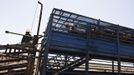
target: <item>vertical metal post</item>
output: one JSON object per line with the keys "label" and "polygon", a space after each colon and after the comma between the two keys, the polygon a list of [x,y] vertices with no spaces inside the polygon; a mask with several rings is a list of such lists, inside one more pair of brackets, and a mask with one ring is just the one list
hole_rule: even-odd
{"label": "vertical metal post", "polygon": [[48,56],[49,49],[49,45],[46,45],[46,47],[43,53],[44,54],[43,57],[45,59],[42,60],[41,69],[41,73],[40,71],[41,74],[39,75],[47,75],[46,71],[47,73],[47,68]]}
{"label": "vertical metal post", "polygon": [[114,75],[114,60],[112,60],[112,72]]}
{"label": "vertical metal post", "polygon": [[43,4],[42,3],[38,1],[38,2],[41,6],[39,19],[38,27],[37,32],[37,37],[39,34],[40,28],[42,15],[43,9]]}
{"label": "vertical metal post", "polygon": [[87,33],[86,32],[87,36],[87,41],[88,39],[87,43],[87,47],[86,51],[87,49],[86,53],[86,57],[84,58],[86,58],[85,67],[85,75],[89,75],[89,52],[91,51],[88,51],[92,48],[90,47],[91,43],[90,45],[91,41],[90,43],[91,37],[91,26],[90,24],[86,31]]}
{"label": "vertical metal post", "polygon": [[118,53],[117,51],[118,55],[118,75],[121,75],[121,64],[120,51],[120,39],[119,30],[119,26],[118,24],[117,31],[117,49]]}
{"label": "vertical metal post", "polygon": [[89,75],[88,68],[89,70],[89,53],[87,53],[86,57],[85,70],[85,75]]}
{"label": "vertical metal post", "polygon": [[47,66],[48,58],[49,48],[49,44],[51,39],[52,29],[51,31],[52,27],[52,21],[53,15],[51,14],[50,20],[48,24],[48,29],[47,34],[46,45],[45,45],[43,50],[44,52],[43,53],[44,55],[43,56],[42,65],[41,66],[40,75],[47,75]]}
{"label": "vertical metal post", "polygon": [[[35,46],[38,42],[39,38],[39,34],[41,22],[43,9],[43,4],[39,1],[38,0],[38,4],[42,5],[41,6],[39,17],[38,27],[37,32],[37,36],[36,34],[33,38],[33,45],[31,46],[35,47]],[[41,57],[38,58],[37,67],[35,71],[35,75],[39,74],[38,73],[38,71],[37,71],[40,65],[40,63],[42,55],[40,52],[39,55]],[[36,53],[35,52],[35,54],[36,54]],[[31,62],[32,62],[32,61],[31,60]]]}
{"label": "vertical metal post", "polygon": [[65,58],[65,64],[63,65],[67,66],[67,60],[68,56],[66,54],[64,58]]}

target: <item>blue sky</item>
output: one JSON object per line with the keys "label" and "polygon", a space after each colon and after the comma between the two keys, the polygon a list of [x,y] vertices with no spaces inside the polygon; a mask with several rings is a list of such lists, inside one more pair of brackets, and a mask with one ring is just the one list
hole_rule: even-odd
{"label": "blue sky", "polygon": [[[40,35],[44,31],[48,21],[49,16],[53,8],[57,8],[69,11],[76,13],[94,18],[99,19],[110,22],[116,24],[120,24],[120,25],[132,28],[134,28],[134,0],[40,0],[44,5],[44,9],[42,19],[41,30]],[[15,43],[13,44],[20,42],[22,37],[22,36],[13,35],[7,34],[4,33],[5,30],[9,30],[15,32],[22,33],[24,34],[26,30],[26,29],[30,29],[32,28],[31,32],[33,33],[31,34],[36,34],[36,30],[38,21],[38,16],[40,7],[38,6],[37,5],[37,0],[0,0],[0,44]],[[34,13],[35,15],[35,18],[33,23]],[[36,15],[35,12],[35,11],[37,7],[37,10]],[[33,24],[33,29],[32,27]]]}

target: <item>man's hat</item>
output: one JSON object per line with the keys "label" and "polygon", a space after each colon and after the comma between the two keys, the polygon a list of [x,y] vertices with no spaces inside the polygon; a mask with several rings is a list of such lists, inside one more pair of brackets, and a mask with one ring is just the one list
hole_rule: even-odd
{"label": "man's hat", "polygon": [[28,29],[26,29],[26,33],[30,33],[31,31]]}

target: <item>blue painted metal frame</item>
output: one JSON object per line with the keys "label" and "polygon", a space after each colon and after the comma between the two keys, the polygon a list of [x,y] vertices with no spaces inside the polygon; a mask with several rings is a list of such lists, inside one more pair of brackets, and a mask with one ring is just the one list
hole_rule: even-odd
{"label": "blue painted metal frame", "polygon": [[[86,50],[86,42],[89,40],[78,37],[62,33],[58,32],[52,32],[52,37],[53,37],[50,42],[51,44],[51,46],[58,46],[65,47],[69,49],[70,48],[75,48],[79,50]],[[95,39],[90,39],[90,42],[92,43],[89,43],[91,47],[93,47],[94,50],[91,50],[97,53],[98,52],[107,53],[115,55],[116,53],[116,55],[118,54],[118,50],[116,46],[117,45],[116,42],[109,42],[101,40]],[[134,53],[133,49],[134,51],[134,46],[124,45],[120,45],[121,55],[132,56],[134,57]]]}
{"label": "blue painted metal frame", "polygon": [[[123,56],[132,57],[133,59],[134,55],[134,44],[122,43],[120,40],[121,37],[120,36],[121,32],[123,34],[133,34],[134,36],[134,30],[129,28],[124,27],[110,23],[95,19],[77,14],[62,10],[56,9],[54,8],[50,17],[47,28],[46,32],[47,36],[47,39],[42,43],[47,43],[44,45],[43,56],[43,61],[40,73],[42,74],[40,75],[46,75],[47,68],[46,70],[47,63],[49,50],[51,52],[50,48],[54,48],[57,50],[59,49],[60,51],[62,47],[62,51],[63,53],[65,48],[66,49],[65,52],[72,52],[72,51],[77,53],[80,52],[86,53],[87,52],[92,53],[92,52],[96,54],[94,55],[103,54],[103,56],[107,56],[108,54],[114,56],[112,57],[117,56],[116,58],[118,59],[118,71],[119,75],[120,75],[121,63],[120,63],[122,55]],[[105,29],[114,31],[113,35],[112,33],[111,35],[115,37],[113,40],[110,40],[106,38],[94,37],[93,38],[90,31],[92,31],[92,26],[94,26],[103,30]],[[68,25],[77,25],[86,30],[88,29],[89,33],[87,31],[84,35],[82,34],[74,34],[70,32],[69,31],[67,28]],[[114,34],[115,32],[115,36]],[[111,38],[110,36],[109,38]],[[88,34],[90,35],[87,35]]]}
{"label": "blue painted metal frame", "polygon": [[[77,23],[83,22],[83,25],[86,26],[90,27],[90,25],[95,24],[93,25],[105,27],[112,29],[117,30],[118,26],[119,25],[117,25],[110,23],[95,19],[87,17],[73,13],[57,9],[54,9],[52,13],[53,18],[51,22],[52,22],[51,24],[52,28],[52,32],[51,36],[48,37],[52,37],[50,41],[50,46],[57,46],[71,48],[75,48],[79,50],[86,50],[87,47],[86,46],[88,40],[84,38],[73,35],[72,34],[60,31],[61,28],[60,27],[66,23],[68,19],[72,19],[73,21],[70,20],[70,23],[74,23],[79,24]],[[96,52],[96,53],[98,52],[107,53],[115,55],[115,54],[118,55],[118,48],[117,50],[118,45],[116,48],[117,42],[115,41],[116,42],[110,41],[112,42],[103,41],[107,39],[99,38],[93,38],[89,39],[90,41],[90,43],[89,43],[93,50],[90,50]],[[134,57],[134,50],[133,52],[134,48],[134,45],[130,45],[124,44],[126,45],[121,44],[120,46],[120,50],[121,54],[120,52],[121,55],[130,56]],[[62,18],[65,18],[66,20],[60,23],[64,23],[59,26],[59,31],[58,31],[53,30],[56,25],[58,25],[58,22],[59,24]],[[55,19],[54,20],[55,16],[59,17],[59,18],[56,23],[54,23]],[[123,30],[124,29],[122,28],[127,29],[126,27],[119,26],[120,29],[122,29],[122,31],[126,31],[124,30]],[[129,29],[132,31],[129,33],[133,32],[133,29]],[[71,16],[77,15],[74,18]],[[63,30],[66,30],[64,27]],[[73,22],[76,21],[78,22]],[[99,21],[99,25],[98,23]],[[58,28],[56,29],[58,30]],[[118,39],[117,41],[119,41]]]}

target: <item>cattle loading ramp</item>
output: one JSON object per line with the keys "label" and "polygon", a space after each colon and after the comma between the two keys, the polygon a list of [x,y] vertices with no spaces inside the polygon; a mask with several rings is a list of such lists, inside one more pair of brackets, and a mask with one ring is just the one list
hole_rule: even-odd
{"label": "cattle loading ramp", "polygon": [[42,60],[40,68],[40,74],[43,75],[134,75],[134,65],[133,67],[134,59],[134,30],[130,28],[125,27],[111,23],[88,17],[74,13],[63,10],[58,9],[54,8],[50,16],[46,31],[45,30],[46,35],[45,36],[47,37],[42,40],[42,48],[43,46],[42,52],[43,50],[42,57],[43,55]]}
{"label": "cattle loading ramp", "polygon": [[114,24],[88,17],[67,11],[54,8],[50,16],[46,31],[41,42],[40,49],[38,50],[35,45],[31,44],[28,44],[0,45],[1,54],[0,52],[0,75],[134,75],[134,31],[133,29]]}

